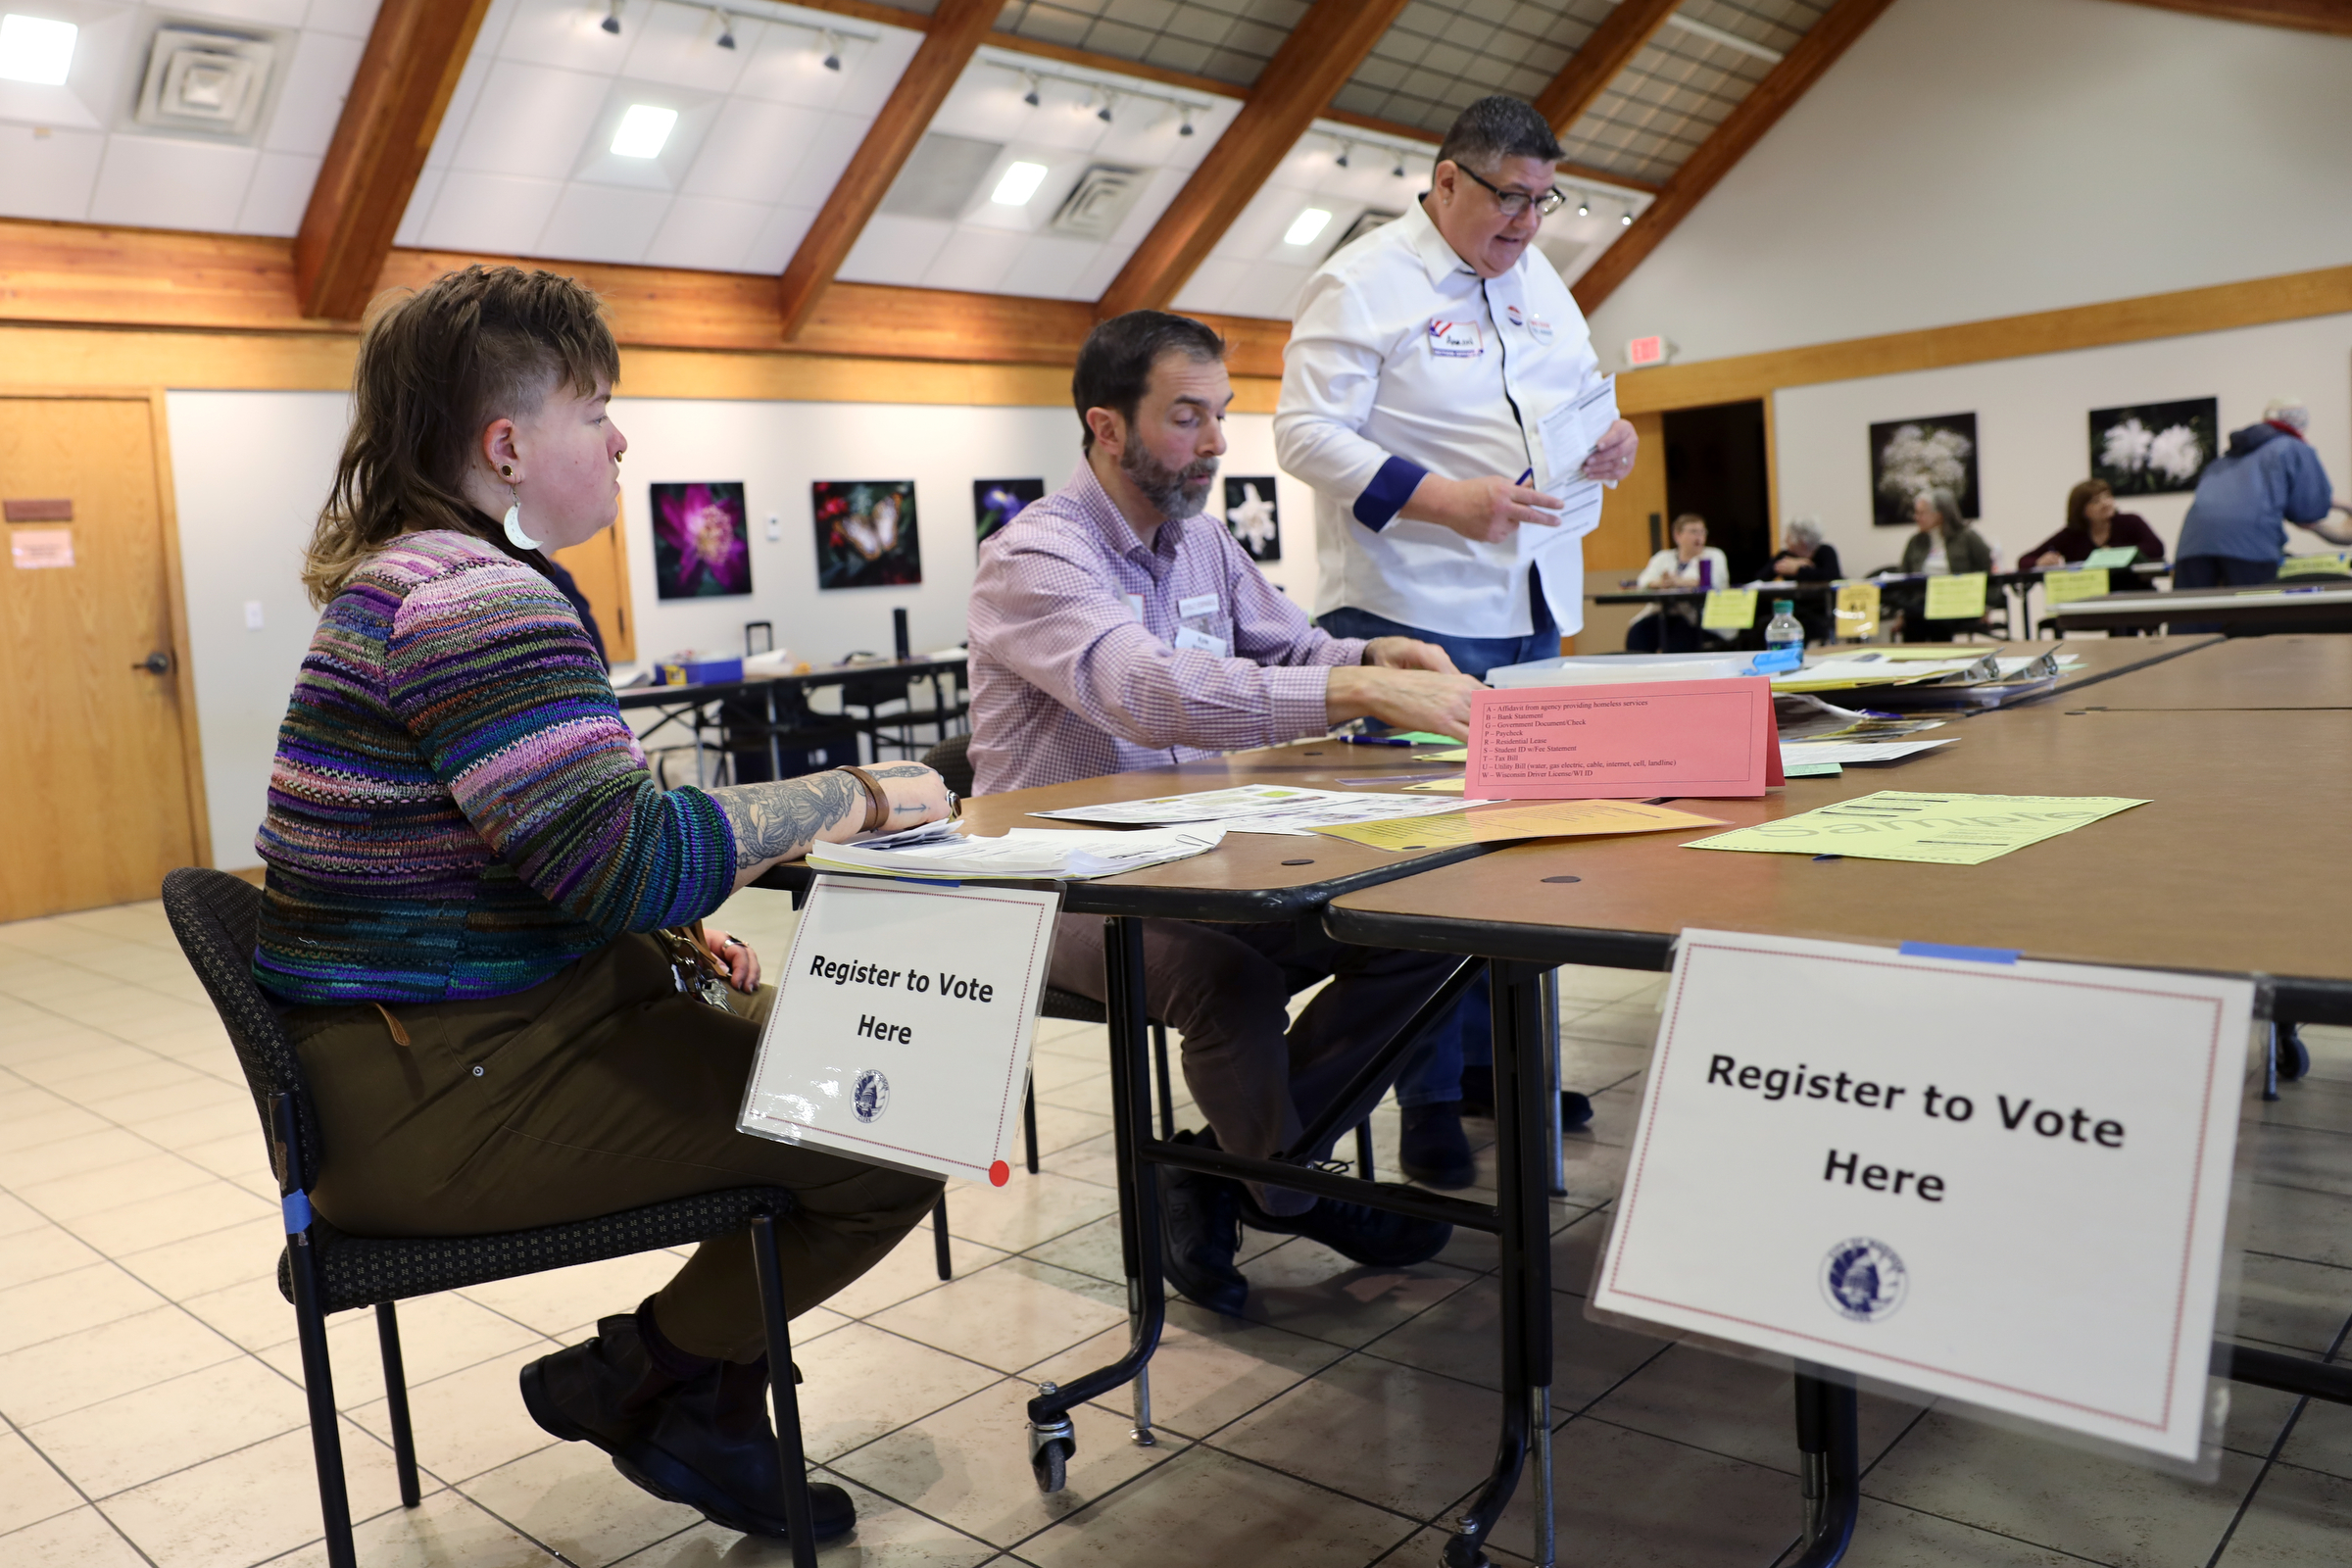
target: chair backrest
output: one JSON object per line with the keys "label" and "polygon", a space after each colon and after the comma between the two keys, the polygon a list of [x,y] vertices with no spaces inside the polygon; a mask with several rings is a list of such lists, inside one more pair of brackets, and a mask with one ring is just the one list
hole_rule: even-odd
{"label": "chair backrest", "polygon": [[[272,1166],[283,1188],[308,1190],[316,1174],[318,1145],[316,1115],[297,1051],[251,973],[263,897],[261,889],[225,872],[185,866],[168,873],[162,889],[165,911],[186,957],[213,1002],[229,1037],[256,1102]],[[270,1104],[273,1098],[292,1102],[297,1147],[281,1151],[271,1126]]]}
{"label": "chair backrest", "polygon": [[958,796],[968,798],[973,794],[974,774],[968,752],[971,737],[968,732],[947,737],[929,750],[922,760],[924,764],[932,768],[942,776],[949,788]]}

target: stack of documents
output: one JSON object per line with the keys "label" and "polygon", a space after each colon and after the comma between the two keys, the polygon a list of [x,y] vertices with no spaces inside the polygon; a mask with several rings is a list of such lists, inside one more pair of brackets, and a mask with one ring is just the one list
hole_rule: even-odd
{"label": "stack of documents", "polygon": [[1042,817],[1111,825],[1163,826],[1190,824],[1228,832],[1299,835],[1319,828],[1456,811],[1475,802],[1434,801],[1413,795],[1379,792],[1347,793],[1277,785],[1246,785],[1233,788],[1031,813]]}
{"label": "stack of documents", "polygon": [[807,855],[807,862],[816,868],[953,880],[1054,878],[1085,881],[1195,857],[1216,847],[1223,835],[1214,824],[1140,832],[1095,832],[1014,829],[998,838],[967,836],[953,822],[945,822],[850,845],[815,844]]}

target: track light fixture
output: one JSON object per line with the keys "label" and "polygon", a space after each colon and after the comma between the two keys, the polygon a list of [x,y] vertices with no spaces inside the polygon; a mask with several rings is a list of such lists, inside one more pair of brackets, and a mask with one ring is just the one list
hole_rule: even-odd
{"label": "track light fixture", "polygon": [[1591,202],[1589,196],[1580,193],[1576,210],[1579,217],[1591,217]]}
{"label": "track light fixture", "polygon": [[1404,155],[1400,150],[1396,157],[1396,162],[1393,171],[1393,177],[1401,179],[1407,177],[1408,172]]}
{"label": "track light fixture", "polygon": [[731,51],[736,50],[738,46],[736,38],[732,31],[731,20],[724,11],[714,9],[713,14],[719,22],[720,30],[716,42],[717,47]]}
{"label": "track light fixture", "polygon": [[1041,98],[1039,78],[1035,74],[1023,73],[1026,88],[1022,101],[1026,105],[1033,108],[1040,106]]}
{"label": "track light fixture", "polygon": [[1340,149],[1335,162],[1337,168],[1344,170],[1349,168],[1353,144],[1344,140],[1340,144]]}
{"label": "track light fixture", "polygon": [[1193,119],[1193,109],[1189,105],[1181,107],[1181,122],[1178,134],[1184,137],[1189,137],[1196,134]]}
{"label": "track light fixture", "polygon": [[840,42],[838,35],[828,29],[823,35],[824,56],[821,63],[824,69],[838,74],[843,68],[839,52]]}
{"label": "track light fixture", "polygon": [[1116,95],[1106,89],[1102,96],[1102,104],[1095,117],[1106,124],[1113,122],[1113,107]]}
{"label": "track light fixture", "polygon": [[622,32],[620,19],[623,0],[608,0],[609,9],[607,17],[599,24],[602,30],[616,36]]}

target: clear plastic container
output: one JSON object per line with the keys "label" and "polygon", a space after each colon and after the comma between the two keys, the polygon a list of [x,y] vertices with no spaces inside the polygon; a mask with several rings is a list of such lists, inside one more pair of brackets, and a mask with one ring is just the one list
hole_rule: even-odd
{"label": "clear plastic container", "polygon": [[1793,600],[1775,600],[1773,604],[1774,614],[1765,629],[1765,643],[1768,652],[1775,653],[1792,649],[1801,655],[1805,642],[1804,630],[1793,614]]}

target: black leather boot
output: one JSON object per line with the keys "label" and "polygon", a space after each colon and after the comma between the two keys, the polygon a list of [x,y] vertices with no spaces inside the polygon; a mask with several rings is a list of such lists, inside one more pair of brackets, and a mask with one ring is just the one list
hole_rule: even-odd
{"label": "black leather boot", "polygon": [[[766,1405],[767,1363],[764,1357],[753,1363],[717,1362],[710,1370],[678,1386],[655,1401],[649,1420],[613,1451],[616,1470],[653,1494],[698,1509],[715,1523],[747,1534],[782,1540],[790,1538],[775,1438]],[[813,1481],[808,1485],[814,1539],[820,1543],[844,1535],[856,1525],[855,1506],[845,1490]]]}
{"label": "black leather boot", "polygon": [[599,1320],[597,1335],[582,1344],[549,1354],[521,1368],[519,1384],[526,1410],[541,1427],[564,1441],[588,1442],[611,1453],[639,1428],[655,1401],[677,1385],[677,1380],[656,1364],[641,1336],[634,1314],[618,1314]]}
{"label": "black leather boot", "polygon": [[[1184,1297],[1208,1309],[1226,1315],[1238,1315],[1247,1303],[1248,1283],[1234,1262],[1239,1244],[1238,1199],[1242,1191],[1239,1183],[1171,1166],[1158,1166],[1163,1264],[1166,1282]],[[1179,1131],[1171,1142],[1216,1148],[1212,1132]]]}

